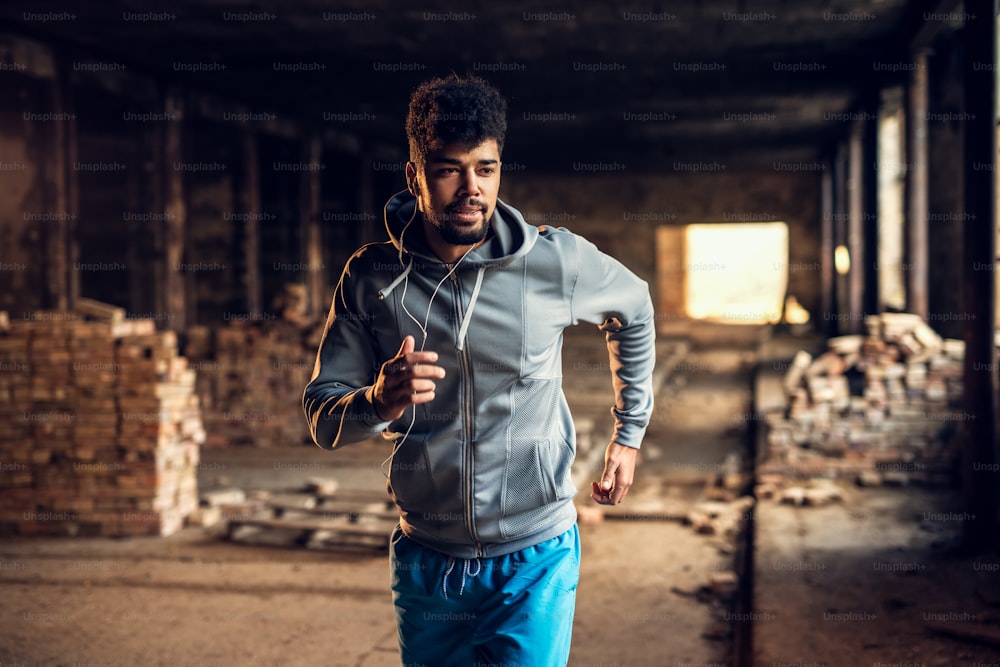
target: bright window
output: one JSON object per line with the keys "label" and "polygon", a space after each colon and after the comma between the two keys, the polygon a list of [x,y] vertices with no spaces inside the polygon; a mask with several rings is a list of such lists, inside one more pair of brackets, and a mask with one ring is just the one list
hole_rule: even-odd
{"label": "bright window", "polygon": [[687,315],[692,318],[739,324],[775,323],[780,321],[788,283],[788,228],[784,222],[693,224],[685,228],[685,304]]}

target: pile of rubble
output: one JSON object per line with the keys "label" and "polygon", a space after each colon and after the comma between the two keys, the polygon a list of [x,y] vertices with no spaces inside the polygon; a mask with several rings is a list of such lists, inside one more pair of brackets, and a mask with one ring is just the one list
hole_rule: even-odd
{"label": "pile of rubble", "polygon": [[247,445],[264,446],[295,446],[309,441],[309,435],[301,404],[301,396],[311,376],[319,341],[313,330],[305,330],[286,321],[271,322],[264,325],[233,320],[228,326],[212,329],[203,325],[187,328],[184,353],[198,373],[197,392],[202,399],[203,417],[209,434],[207,446]]}
{"label": "pile of rubble", "polygon": [[[954,468],[956,448],[948,445],[965,417],[961,410],[964,341],[940,338],[919,316],[906,313],[886,313],[866,318],[867,335],[850,335],[829,339],[827,351],[815,358],[803,351],[797,353],[783,380],[788,409],[766,415],[766,452],[758,469],[758,498],[774,497],[789,479],[803,478],[852,479],[860,485],[948,482]],[[786,490],[781,499],[797,504],[822,504],[839,499],[830,486],[820,484]]]}
{"label": "pile of rubble", "polygon": [[205,438],[195,386],[195,373],[177,353],[177,340],[173,332],[156,332],[153,320],[127,320],[122,310],[82,299],[77,311],[37,311],[0,325],[0,489],[0,532],[28,534],[168,535],[182,528],[185,517],[198,507],[197,476],[200,444]]}

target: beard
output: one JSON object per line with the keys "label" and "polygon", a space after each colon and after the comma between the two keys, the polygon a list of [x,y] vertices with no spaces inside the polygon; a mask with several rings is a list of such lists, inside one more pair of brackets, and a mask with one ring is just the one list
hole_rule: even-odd
{"label": "beard", "polygon": [[[460,246],[473,245],[483,240],[487,235],[489,228],[489,221],[486,217],[486,206],[478,200],[471,199],[457,202],[446,207],[445,214],[441,216],[433,216],[430,221],[437,230],[443,240],[450,244]],[[457,210],[465,208],[476,208],[481,208],[483,217],[482,221],[477,225],[472,226],[456,222],[453,217]]]}

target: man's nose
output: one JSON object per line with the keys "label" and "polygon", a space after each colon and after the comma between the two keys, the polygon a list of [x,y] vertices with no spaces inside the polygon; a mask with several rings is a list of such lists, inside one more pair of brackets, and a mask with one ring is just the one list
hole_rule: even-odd
{"label": "man's nose", "polygon": [[460,193],[475,196],[480,194],[480,190],[477,178],[475,172],[470,170],[463,173],[460,185]]}

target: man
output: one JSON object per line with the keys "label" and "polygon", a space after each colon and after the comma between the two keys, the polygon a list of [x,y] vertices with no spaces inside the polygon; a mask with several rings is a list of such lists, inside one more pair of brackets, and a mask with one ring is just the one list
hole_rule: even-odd
{"label": "man", "polygon": [[607,337],[615,396],[615,428],[600,483],[592,483],[592,499],[603,504],[621,503],[632,482],[636,455],[652,410],[651,374],[654,362],[654,319],[647,284],[584,239],[566,230],[530,226],[518,211],[498,199],[506,109],[505,99],[483,79],[453,76],[424,83],[412,94],[406,125],[411,155],[406,167],[407,190],[392,197],[384,209],[389,242],[363,246],[349,260],[337,287],[313,375],[302,399],[316,444],[329,450],[382,433],[393,442],[387,485],[401,515],[391,539],[392,586],[403,663],[417,665],[565,665],[568,659],[579,566],[579,543],[570,470],[575,454],[575,431],[561,385],[562,330],[580,320],[598,324]]}

